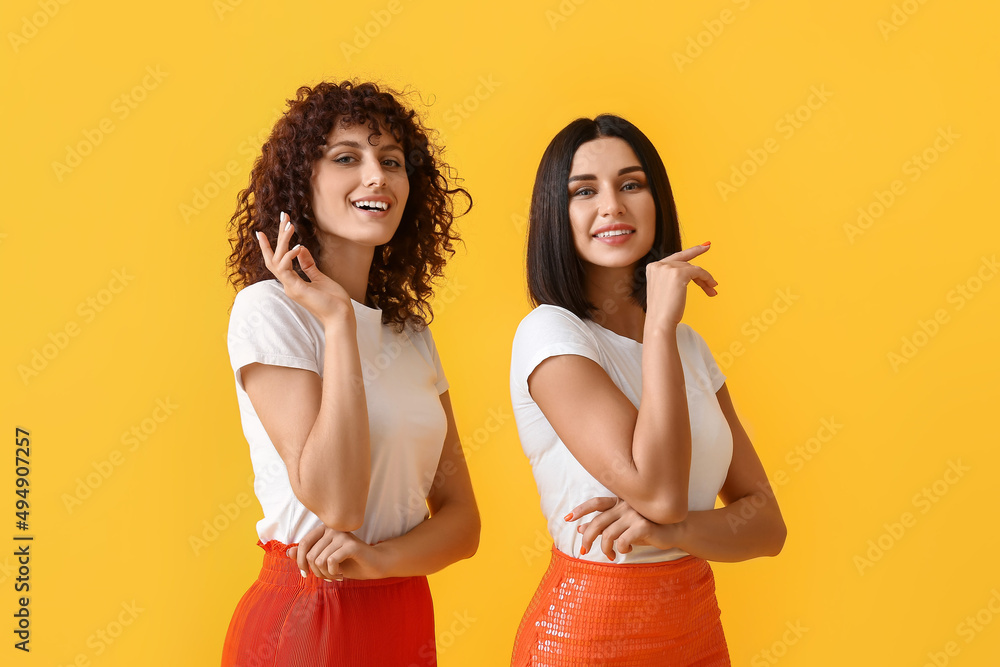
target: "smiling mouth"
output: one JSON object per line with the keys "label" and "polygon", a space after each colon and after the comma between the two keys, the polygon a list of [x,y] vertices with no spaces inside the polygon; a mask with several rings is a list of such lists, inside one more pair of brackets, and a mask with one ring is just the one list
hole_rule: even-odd
{"label": "smiling mouth", "polygon": [[368,211],[387,211],[390,207],[389,202],[377,201],[359,200],[352,203],[355,208]]}
{"label": "smiling mouth", "polygon": [[613,230],[599,233],[594,235],[595,238],[608,238],[632,234],[635,233],[635,230],[619,229],[621,230]]}

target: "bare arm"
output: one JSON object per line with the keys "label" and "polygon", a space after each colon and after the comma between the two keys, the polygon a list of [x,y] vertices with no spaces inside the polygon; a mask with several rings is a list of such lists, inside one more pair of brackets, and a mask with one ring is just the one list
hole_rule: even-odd
{"label": "bare arm", "polygon": [[684,519],[687,513],[691,436],[684,376],[676,338],[688,282],[695,282],[712,297],[717,282],[703,269],[686,262],[708,249],[698,245],[647,266],[647,313],[644,326],[642,361],[642,397],[638,411],[597,363],[573,354],[550,357],[539,364],[528,378],[529,393],[566,447],[592,476],[642,514],[660,523],[673,523]]}
{"label": "bare arm", "polygon": [[[323,378],[310,371],[253,363],[242,369],[244,387],[263,426],[287,468],[292,489],[299,501],[331,528],[346,531],[358,529],[363,523],[370,478],[370,450],[367,406],[356,336],[357,326],[351,299],[343,287],[321,272],[307,249],[300,245],[287,250],[294,229],[286,214],[282,213],[274,251],[264,233],[258,233],[258,242],[267,268],[280,280],[287,295],[311,312],[324,326],[325,350]],[[310,281],[303,281],[292,268],[296,257]]]}
{"label": "bare arm", "polygon": [[601,550],[612,560],[615,552],[628,553],[633,545],[650,545],[662,549],[679,548],[692,555],[713,561],[736,562],[763,556],[775,556],[781,551],[786,537],[786,527],[762,465],[736,414],[726,384],[716,393],[733,435],[733,454],[727,478],[720,492],[725,508],[700,511],[690,511],[682,522],[663,525],[651,521],[625,503],[617,503],[617,498],[594,498],[574,509],[575,519],[594,511],[602,512],[594,520],[578,528],[584,533],[583,552],[601,535]]}
{"label": "bare arm", "polygon": [[370,477],[370,452],[368,414],[352,311],[349,317],[336,324],[325,324],[325,353],[323,379],[312,371],[254,363],[242,369],[244,386],[258,416],[287,468],[292,489],[299,501],[331,528],[344,531],[356,530],[363,524]]}
{"label": "bare arm", "polygon": [[473,556],[478,549],[481,523],[469,473],[460,441],[448,391],[441,394],[441,401],[447,416],[448,429],[441,457],[428,498],[431,516],[404,535],[374,546],[385,558],[385,576],[411,576],[431,574],[459,560]]}
{"label": "bare arm", "polygon": [[431,516],[404,535],[373,545],[366,544],[350,533],[320,527],[307,534],[298,545],[289,549],[288,556],[296,559],[302,572],[310,570],[317,576],[329,579],[342,578],[366,579],[432,574],[459,560],[471,557],[478,549],[480,533],[480,520],[448,393],[441,394],[441,402],[447,416],[448,428],[441,456],[427,500],[430,507]]}
{"label": "bare arm", "polygon": [[693,555],[709,560],[731,562],[746,560],[762,556],[775,556],[781,551],[787,532],[781,513],[762,464],[736,413],[727,387],[724,383],[717,394],[720,405],[729,423],[733,436],[733,456],[728,475],[720,493],[725,508],[689,512],[687,518],[678,525],[673,539],[674,545]]}

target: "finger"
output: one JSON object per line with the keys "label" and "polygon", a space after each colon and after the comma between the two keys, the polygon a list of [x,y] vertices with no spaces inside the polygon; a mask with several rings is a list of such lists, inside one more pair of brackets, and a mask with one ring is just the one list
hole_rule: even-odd
{"label": "finger", "polygon": [[616,504],[618,499],[615,497],[594,497],[579,505],[563,518],[567,521],[572,521],[581,518],[586,515],[596,511],[601,512],[609,510]]}
{"label": "finger", "polygon": [[679,251],[668,256],[658,261],[665,262],[672,260],[688,261],[693,258],[698,256],[706,252],[710,249],[710,245],[699,244]]}
{"label": "finger", "polygon": [[304,245],[299,245],[292,249],[292,252],[297,252],[297,256],[300,266],[305,274],[309,277],[311,282],[315,283],[319,279],[327,277],[318,268],[313,257],[308,249]]}
{"label": "finger", "polygon": [[282,211],[279,216],[278,234],[275,246],[275,255],[282,259],[288,251],[289,246],[289,242],[294,232],[294,227],[291,223],[288,214]]}
{"label": "finger", "polygon": [[583,532],[583,538],[581,550],[581,554],[586,554],[592,546],[594,541],[606,528],[620,517],[621,511],[613,508],[600,514],[586,526]]}
{"label": "finger", "polygon": [[296,549],[296,559],[299,569],[304,574],[309,570],[307,559],[309,550],[323,537],[325,530],[323,525],[314,529],[308,533],[300,540]]}
{"label": "finger", "polygon": [[261,249],[262,254],[266,267],[273,272],[272,266],[274,253],[271,248],[269,240],[264,232],[258,231],[256,235],[258,243]]}
{"label": "finger", "polygon": [[644,527],[640,524],[633,524],[626,529],[615,541],[615,546],[618,552],[624,554],[630,553],[633,548],[633,543],[644,539]]}
{"label": "finger", "polygon": [[343,568],[343,564],[359,555],[360,544],[352,541],[346,543],[335,551],[328,559],[328,566],[333,577],[337,580],[343,580],[344,576]]}
{"label": "finger", "polygon": [[623,517],[609,526],[602,532],[601,549],[607,558],[612,561],[616,559],[615,541],[629,526],[629,522]]}
{"label": "finger", "polygon": [[338,539],[333,539],[326,547],[315,559],[316,566],[322,573],[323,578],[330,580],[334,578],[334,573],[339,571],[339,566],[337,561],[331,560],[336,552],[343,547],[343,541]]}
{"label": "finger", "polygon": [[700,279],[697,279],[692,281],[696,284],[709,296],[714,296],[718,294],[718,291],[714,287],[718,284],[714,282],[710,283]]}
{"label": "finger", "polygon": [[320,556],[333,540],[333,534],[325,533],[323,537],[310,549],[307,555],[307,562],[311,571],[318,577],[323,578],[324,574],[318,562]]}
{"label": "finger", "polygon": [[690,280],[700,287],[710,296],[717,294],[715,287],[719,284],[707,270],[695,265],[691,265],[686,273]]}

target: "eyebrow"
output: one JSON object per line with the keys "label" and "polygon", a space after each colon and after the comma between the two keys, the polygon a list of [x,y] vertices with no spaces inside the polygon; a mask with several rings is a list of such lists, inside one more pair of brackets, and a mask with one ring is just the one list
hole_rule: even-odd
{"label": "eyebrow", "polygon": [[[581,175],[571,176],[568,181],[570,183],[582,180],[597,180],[596,176],[591,174],[583,174]],[[619,176],[636,171],[643,171],[642,166],[633,166],[624,168],[618,171]]]}
{"label": "eyebrow", "polygon": [[[328,151],[339,146],[345,146],[359,149],[363,148],[362,144],[354,141],[344,140],[331,145],[324,144],[324,148]],[[401,147],[395,144],[386,144],[379,146],[372,146],[378,148],[379,148],[385,151],[392,151],[394,150],[402,153],[403,151]]]}

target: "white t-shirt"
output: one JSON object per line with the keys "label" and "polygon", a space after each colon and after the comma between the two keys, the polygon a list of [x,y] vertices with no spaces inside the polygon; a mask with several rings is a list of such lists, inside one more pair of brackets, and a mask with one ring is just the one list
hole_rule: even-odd
{"label": "white t-shirt", "polygon": [[[552,305],[539,305],[521,321],[513,340],[510,385],[513,410],[522,447],[530,462],[540,497],[542,510],[557,549],[571,556],[597,562],[609,563],[597,540],[587,555],[580,556],[582,537],[576,526],[594,519],[595,513],[568,523],[562,518],[576,506],[593,497],[615,495],[588,473],[559,438],[528,392],[527,378],[545,358],[569,354],[585,357],[599,364],[628,399],[638,408],[642,389],[642,344],[617,334],[590,320],[583,320],[564,308]],[[676,331],[687,393],[692,442],[688,510],[711,510],[727,476],[732,454],[732,433],[715,394],[726,380],[704,341],[688,324],[680,323]],[[672,560],[688,555],[680,549],[662,550],[646,546],[635,546],[629,554],[617,554],[616,563],[640,563]]]}
{"label": "white t-shirt", "polygon": [[[438,395],[449,389],[429,328],[418,332],[408,327],[401,333],[381,324],[381,311],[352,301],[357,321],[357,337],[366,394],[370,432],[371,476],[363,526],[353,534],[370,545],[405,534],[429,516],[425,500],[439,464],[448,423]],[[228,345],[244,433],[248,442],[255,476],[254,490],[265,516],[256,525],[262,543],[274,539],[287,544],[299,542],[308,532],[323,523],[293,495],[287,469],[261,423],[243,386],[241,368],[253,362],[308,370],[323,376],[325,343],[323,325],[309,311],[288,297],[279,281],[271,279],[245,287],[236,296],[229,320]]]}

